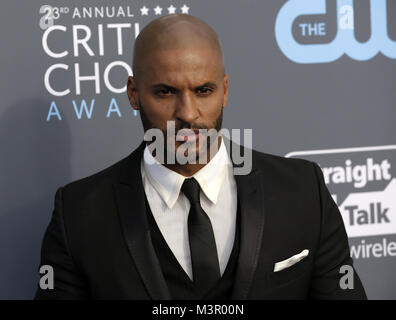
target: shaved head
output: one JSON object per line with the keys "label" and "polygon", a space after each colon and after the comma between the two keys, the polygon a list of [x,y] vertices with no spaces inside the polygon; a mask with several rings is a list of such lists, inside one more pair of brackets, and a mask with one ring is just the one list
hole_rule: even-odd
{"label": "shaved head", "polygon": [[[183,141],[177,138],[178,133],[182,133],[189,130],[191,136],[195,137],[193,157],[202,154],[206,154],[208,158],[214,154],[210,151],[213,146],[220,146],[221,136],[217,136],[216,142],[206,140],[206,134],[197,132],[202,129],[211,130],[217,132],[221,129],[223,110],[227,103],[228,95],[228,76],[225,72],[222,51],[219,39],[216,33],[208,24],[193,16],[184,14],[162,16],[147,25],[140,33],[135,41],[133,63],[133,76],[128,76],[127,92],[130,103],[133,109],[139,111],[145,133],[152,129],[160,130],[165,138],[164,145],[164,155],[175,154],[177,150],[183,150]],[[188,177],[205,164],[179,164],[165,163],[167,167]],[[168,129],[169,122],[173,123],[174,131]]]}
{"label": "shaved head", "polygon": [[145,63],[147,59],[153,58],[152,54],[161,51],[193,50],[203,50],[211,52],[215,64],[220,67],[222,73],[224,74],[224,67],[222,50],[219,39],[215,31],[205,22],[193,16],[185,14],[176,14],[162,17],[155,20],[148,24],[140,33],[135,41],[133,61],[133,70],[135,78],[138,80],[145,68]]}

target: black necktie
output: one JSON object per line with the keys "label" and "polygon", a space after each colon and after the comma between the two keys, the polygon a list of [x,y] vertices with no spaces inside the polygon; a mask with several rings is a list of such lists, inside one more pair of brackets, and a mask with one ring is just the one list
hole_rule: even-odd
{"label": "black necktie", "polygon": [[220,279],[220,271],[215,240],[211,223],[209,218],[200,205],[200,187],[198,182],[193,178],[189,178],[184,181],[181,190],[189,200],[191,205],[188,218],[188,230],[194,283],[200,290],[207,291]]}

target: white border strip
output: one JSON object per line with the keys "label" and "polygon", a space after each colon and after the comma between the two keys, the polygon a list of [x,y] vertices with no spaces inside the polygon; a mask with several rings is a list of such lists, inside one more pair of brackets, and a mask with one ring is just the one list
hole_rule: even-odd
{"label": "white border strip", "polygon": [[374,151],[388,150],[392,150],[396,149],[396,145],[386,145],[384,146],[378,146],[362,147],[348,148],[330,149],[314,150],[298,151],[294,151],[289,153],[284,156],[286,157],[299,156],[310,155],[329,154],[340,153],[353,152]]}

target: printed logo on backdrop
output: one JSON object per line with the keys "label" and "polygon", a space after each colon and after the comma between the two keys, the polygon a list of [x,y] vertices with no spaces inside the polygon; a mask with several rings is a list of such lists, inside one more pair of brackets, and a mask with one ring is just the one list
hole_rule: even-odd
{"label": "printed logo on backdrop", "polygon": [[302,158],[316,162],[321,167],[326,184],[341,212],[349,238],[384,236],[379,242],[371,243],[367,239],[363,239],[355,245],[351,245],[351,255],[355,258],[362,258],[392,256],[396,256],[396,242],[388,240],[386,236],[396,234],[396,145],[384,146],[306,151],[299,151],[288,153],[285,157]]}
{"label": "printed logo on backdrop", "polygon": [[[392,0],[369,0],[365,1],[343,0],[288,0],[281,8],[276,18],[275,27],[275,38],[282,53],[293,62],[304,64],[325,63],[333,62],[345,54],[354,60],[363,61],[369,60],[380,53],[391,59],[396,59],[396,41],[390,37],[392,31],[394,36],[396,30],[390,30],[388,20],[396,19],[396,13],[390,10]],[[367,24],[370,29],[368,41],[361,42],[356,39],[355,10],[355,4],[369,11],[368,18],[361,22]]]}
{"label": "printed logo on backdrop", "polygon": [[191,8],[185,4],[176,6],[170,2],[166,6],[163,0],[160,5],[152,6],[147,5],[139,6],[134,4],[122,6],[82,6],[74,7],[65,2],[65,6],[41,5],[38,11],[40,13],[39,26],[42,31],[41,41],[43,52],[48,59],[48,64],[42,75],[45,88],[52,100],[49,105],[47,114],[42,116],[47,121],[62,121],[65,113],[71,114],[78,120],[99,117],[106,119],[122,117],[126,107],[130,109],[126,96],[126,84],[127,76],[132,74],[132,54],[133,42],[138,35],[142,27],[153,19],[162,15],[182,13],[188,14]]}

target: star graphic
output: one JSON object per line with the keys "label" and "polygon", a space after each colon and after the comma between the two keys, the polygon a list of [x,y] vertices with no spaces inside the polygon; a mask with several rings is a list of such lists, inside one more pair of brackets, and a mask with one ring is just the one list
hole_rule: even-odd
{"label": "star graphic", "polygon": [[144,6],[139,10],[141,11],[141,15],[148,15],[149,8],[148,8],[145,6]]}
{"label": "star graphic", "polygon": [[172,4],[171,6],[166,9],[168,9],[168,13],[171,14],[175,14],[176,10],[176,6],[175,8]]}
{"label": "star graphic", "polygon": [[154,9],[155,13],[155,15],[161,15],[162,14],[162,10],[164,10],[160,7],[159,6],[158,4]]}
{"label": "star graphic", "polygon": [[190,8],[184,4],[182,8],[181,6],[181,10],[183,14],[188,14]]}

